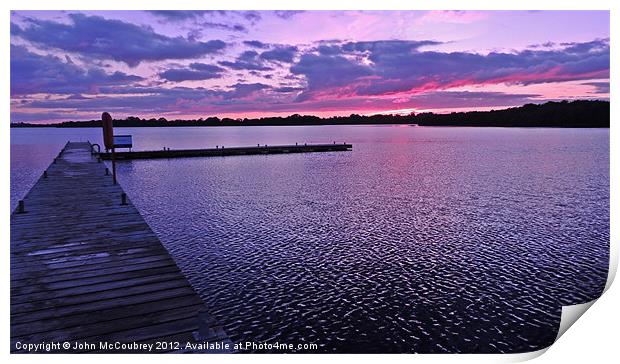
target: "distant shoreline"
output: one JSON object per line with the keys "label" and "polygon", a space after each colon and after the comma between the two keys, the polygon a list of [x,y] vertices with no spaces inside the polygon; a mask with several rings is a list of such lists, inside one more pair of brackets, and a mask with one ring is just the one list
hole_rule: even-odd
{"label": "distant shoreline", "polygon": [[[146,120],[135,117],[130,117],[114,121],[115,127],[215,127],[238,126],[316,126],[339,125],[403,125],[436,126],[491,127],[543,127],[566,128],[610,128],[610,101],[602,101],[578,100],[574,101],[549,102],[542,104],[528,104],[518,107],[499,110],[483,111],[457,112],[446,114],[425,113],[406,115],[378,115],[365,116],[354,114],[347,116],[324,118],[315,116],[295,114],[287,117],[268,117],[256,119],[236,119],[211,117],[206,119],[188,120],[168,120],[164,118]],[[45,124],[19,123],[10,123],[11,128],[39,128],[43,127],[66,128],[78,128],[101,127],[101,120],[92,120],[88,121],[73,121]]]}
{"label": "distant shoreline", "polygon": [[[114,129],[133,128],[188,128],[192,127],[197,128],[215,128],[238,127],[281,127],[285,126],[290,127],[322,126],[399,126],[420,127],[425,128],[429,127],[434,128],[482,128],[516,128],[534,129],[538,128],[545,129],[610,129],[610,126],[547,126],[543,125],[529,126],[505,126],[483,125],[479,126],[465,125],[427,125],[407,124],[384,123],[380,124],[308,124],[286,125],[205,125],[201,126],[191,125],[174,125],[154,126],[150,125],[140,126],[135,126],[115,125]],[[11,129],[84,129],[91,128],[100,129],[100,126],[83,125],[70,127],[45,124],[32,124],[34,125],[22,126],[11,125]]]}

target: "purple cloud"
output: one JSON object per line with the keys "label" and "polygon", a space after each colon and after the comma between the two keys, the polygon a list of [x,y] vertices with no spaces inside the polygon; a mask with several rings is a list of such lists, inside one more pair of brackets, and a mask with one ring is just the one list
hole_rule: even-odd
{"label": "purple cloud", "polygon": [[243,17],[244,18],[250,22],[253,25],[262,19],[261,13],[257,11],[245,11],[241,13]]}
{"label": "purple cloud", "polygon": [[320,45],[317,49],[318,53],[322,55],[328,55],[328,56],[341,54],[342,51],[340,46],[338,45]]}
{"label": "purple cloud", "polygon": [[202,22],[199,26],[206,28],[210,28],[230,31],[241,32],[246,32],[248,31],[246,27],[240,24],[231,24],[233,25],[223,23],[209,22]]}
{"label": "purple cloud", "polygon": [[291,73],[305,76],[308,84],[308,91],[315,91],[344,87],[362,78],[373,74],[373,70],[368,66],[360,64],[341,56],[329,56],[310,54],[304,54],[297,63],[290,68]]}
{"label": "purple cloud", "polygon": [[224,96],[225,99],[236,99],[248,97],[258,91],[259,91],[271,88],[268,85],[260,83],[254,83],[248,84],[242,83],[238,83],[233,86],[233,92],[225,93]]}
{"label": "purple cloud", "polygon": [[301,87],[283,86],[282,87],[274,88],[273,90],[274,92],[287,93],[296,92],[300,92],[305,90],[305,88]]}
{"label": "purple cloud", "polygon": [[89,16],[81,14],[69,14],[70,24],[38,19],[28,19],[28,25],[23,28],[11,22],[11,35],[19,37],[44,47],[59,49],[69,52],[75,52],[90,58],[107,59],[123,62],[132,67],[137,66],[140,62],[173,59],[183,59],[194,58],[217,52],[223,49],[226,45],[222,40],[213,40],[205,42],[191,40],[181,37],[169,37],[156,33],[150,28],[142,27],[117,20],[108,19],[98,16]]}
{"label": "purple cloud", "polygon": [[32,122],[49,121],[67,121],[75,118],[75,113],[49,112],[39,112],[35,113],[27,112],[18,112],[12,111],[10,114],[11,123],[25,122],[26,123]]}
{"label": "purple cloud", "polygon": [[591,86],[595,87],[594,93],[601,94],[606,94],[610,92],[610,82],[606,81],[608,82],[594,82],[582,83],[585,85]]}
{"label": "purple cloud", "polygon": [[234,62],[228,61],[223,61],[219,62],[220,65],[236,70],[250,70],[259,71],[272,70],[272,68],[264,65],[257,52],[252,50],[248,50],[240,54]]}
{"label": "purple cloud", "polygon": [[147,12],[164,19],[167,21],[177,22],[178,21],[184,21],[190,19],[202,18],[206,14],[211,13],[214,11],[192,10],[148,10]]}
{"label": "purple cloud", "polygon": [[169,69],[163,72],[159,73],[160,78],[170,81],[177,82],[189,80],[204,80],[208,79],[221,78],[222,74],[225,70],[218,66],[201,63],[191,63],[188,68],[177,68]]}
{"label": "purple cloud", "polygon": [[[57,99],[26,101],[25,106],[31,109],[74,109],[83,112],[98,112],[102,109],[117,113],[135,114],[146,113],[173,113],[192,108],[199,108],[203,105],[211,105],[216,108],[228,109],[240,105],[252,104],[254,97],[263,91],[271,89],[269,85],[258,83],[237,83],[228,90],[207,89],[202,87],[193,88],[183,87],[166,88],[150,87],[118,87],[102,88],[102,92],[109,94],[127,95],[122,97],[94,97],[90,98],[70,96],[62,99]],[[22,121],[17,117],[12,121]]]}
{"label": "purple cloud", "polygon": [[288,20],[298,14],[304,13],[306,11],[300,10],[275,10],[274,13],[277,17]]}
{"label": "purple cloud", "polygon": [[249,41],[245,41],[242,43],[251,47],[261,49],[265,49],[269,47],[268,45],[262,42],[256,40],[253,40]]}
{"label": "purple cloud", "polygon": [[465,85],[506,83],[526,85],[530,84],[609,77],[609,39],[603,39],[590,42],[566,44],[564,49],[546,50],[527,50],[511,53],[490,53],[486,55],[464,52],[455,52],[447,53],[432,51],[418,51],[420,46],[436,44],[431,41],[411,42],[395,41],[351,42],[336,46],[321,46],[317,48],[318,55],[313,53],[305,54],[290,69],[292,73],[304,76],[308,84],[308,91],[299,97],[303,99],[315,94],[328,93],[335,95],[382,95],[406,92],[419,92],[432,89],[438,90]]}
{"label": "purple cloud", "polygon": [[286,63],[292,63],[294,58],[298,51],[298,48],[295,46],[280,46],[271,50],[261,53],[259,57],[264,60],[271,61],[276,61]]}
{"label": "purple cloud", "polygon": [[104,86],[129,84],[143,80],[143,78],[135,75],[129,75],[119,71],[109,74],[102,69],[95,67],[84,69],[76,65],[67,58],[64,62],[61,58],[54,56],[43,56],[30,52],[23,46],[11,45],[10,65],[11,69],[11,95],[23,95],[39,93],[64,94],[73,94],[85,92],[95,92],[100,87]]}

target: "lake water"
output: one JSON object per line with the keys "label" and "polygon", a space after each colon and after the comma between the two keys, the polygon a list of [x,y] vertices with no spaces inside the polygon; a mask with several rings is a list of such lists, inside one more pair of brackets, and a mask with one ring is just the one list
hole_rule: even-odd
{"label": "lake water", "polygon": [[[442,128],[398,126],[321,126],[315,127],[130,128],[117,130],[117,134],[133,134],[135,149],[190,148],[268,144],[352,142],[352,152],[128,161],[118,164],[119,182],[173,256],[233,341],[262,341],[286,343],[318,343],[320,352],[517,352],[535,350],[551,344],[557,334],[561,305],[581,303],[599,297],[606,282],[609,257],[609,129]],[[11,129],[11,204],[13,208],[68,139],[102,143],[100,129]]]}

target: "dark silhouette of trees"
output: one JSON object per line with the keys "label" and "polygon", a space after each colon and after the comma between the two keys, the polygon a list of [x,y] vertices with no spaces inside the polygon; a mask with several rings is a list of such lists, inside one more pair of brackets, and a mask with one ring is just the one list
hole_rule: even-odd
{"label": "dark silhouette of trees", "polygon": [[548,102],[543,104],[527,104],[523,106],[501,110],[495,110],[484,112],[476,112],[478,111],[443,114],[423,113],[415,116],[418,125],[437,126],[480,126],[513,127],[583,127],[609,128],[610,124],[610,103],[606,101],[578,101]]}
{"label": "dark silhouette of trees", "polygon": [[[273,126],[296,125],[366,125],[389,124],[415,124],[423,126],[459,126],[492,127],[575,127],[606,128],[610,127],[610,103],[606,101],[595,101],[580,100],[576,101],[549,102],[542,104],[531,104],[500,110],[485,111],[455,112],[447,114],[426,113],[405,115],[381,114],[366,116],[355,114],[325,118],[309,115],[294,114],[287,117],[268,117],[253,119],[244,118],[238,119],[210,117],[193,120],[168,120],[162,117],[158,119],[145,119],[133,116],[114,121],[115,127],[159,127],[206,126],[210,127],[223,126]],[[101,127],[101,120],[91,120],[89,121],[70,121],[52,124],[11,123],[11,127]]]}

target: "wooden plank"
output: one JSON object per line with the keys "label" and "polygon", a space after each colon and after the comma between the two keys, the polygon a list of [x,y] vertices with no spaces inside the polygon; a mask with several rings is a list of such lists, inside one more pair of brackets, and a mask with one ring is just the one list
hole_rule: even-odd
{"label": "wooden plank", "polygon": [[[164,260],[170,262],[170,260],[160,254],[144,253],[128,255],[123,259],[119,258],[110,261],[109,257],[105,257],[100,260],[93,258],[86,261],[79,261],[63,262],[56,264],[48,264],[47,267],[35,266],[30,266],[28,270],[12,271],[11,276],[12,281],[19,281],[25,279],[29,280],[44,277],[90,271],[94,270],[117,269],[122,269],[128,265],[145,263]],[[42,269],[34,269],[37,267]]]}
{"label": "wooden plank", "polygon": [[130,256],[125,260],[118,260],[107,263],[100,263],[94,262],[94,264],[73,266],[63,269],[57,269],[52,273],[48,270],[38,271],[26,276],[20,274],[20,279],[11,280],[11,287],[17,287],[25,285],[33,285],[39,283],[43,284],[55,282],[70,281],[111,274],[143,269],[154,268],[164,266],[176,265],[168,259],[159,255],[142,254],[140,255]]}
{"label": "wooden plank", "polygon": [[[135,312],[140,312],[139,316],[155,312],[184,307],[188,304],[186,296],[181,295],[176,297],[166,298],[156,301],[142,302],[107,310],[105,316],[97,315],[93,315],[89,313],[66,316],[55,318],[43,319],[32,322],[13,324],[11,335],[14,337],[22,337],[33,334],[61,330],[93,324],[94,325],[112,320],[125,319],[136,317]],[[86,334],[93,334],[90,331]]]}
{"label": "wooden plank", "polygon": [[18,341],[25,343],[86,340],[92,341],[111,340],[125,342],[147,342],[151,340],[195,340],[192,334],[203,321],[213,325],[209,332],[217,333],[220,340],[229,340],[219,326],[204,313],[204,305],[165,248],[128,198],[128,205],[120,205],[120,197],[124,190],[118,185],[113,185],[111,177],[104,174],[106,166],[91,155],[89,143],[68,143],[58,157],[47,169],[47,178],[41,177],[24,198],[26,213],[12,212],[11,218],[11,351],[16,352],[14,344]]}
{"label": "wooden plank", "polygon": [[81,314],[87,314],[93,316],[98,316],[106,314],[110,310],[147,302],[154,302],[169,298],[181,297],[186,297],[187,301],[197,299],[195,295],[195,291],[188,286],[184,286],[179,288],[169,289],[162,291],[146,292],[142,294],[100,301],[96,301],[87,305],[76,305],[60,307],[50,310],[43,310],[25,313],[16,313],[11,315],[11,324],[24,323],[47,319],[52,319]]}
{"label": "wooden plank", "polygon": [[90,277],[76,277],[72,274],[68,280],[58,281],[42,284],[29,284],[11,287],[11,295],[15,297],[22,295],[27,295],[39,292],[49,292],[54,293],[58,290],[70,289],[78,287],[88,287],[97,286],[111,282],[122,281],[137,278],[174,272],[179,272],[177,265],[164,265],[163,267],[159,267],[148,269],[140,268],[123,272],[115,272],[112,274],[100,274]]}
{"label": "wooden plank", "polygon": [[19,263],[26,265],[35,262],[39,264],[45,264],[51,261],[58,263],[63,261],[80,260],[86,259],[92,256],[102,256],[102,254],[110,254],[111,252],[125,254],[144,252],[157,252],[161,253],[164,251],[162,247],[155,244],[156,240],[150,239],[129,245],[127,243],[115,241],[86,244],[70,247],[44,249],[40,250],[35,250],[25,255],[12,257],[15,262],[11,267],[20,268]]}
{"label": "wooden plank", "polygon": [[[170,280],[179,279],[179,271],[175,270],[171,272],[159,272],[153,275],[148,275],[137,277],[125,277],[122,279],[100,282],[97,284],[82,284],[66,288],[58,289],[48,289],[37,292],[29,292],[25,294],[16,294],[12,292],[11,305],[29,303],[39,301],[64,300],[68,301],[76,296],[82,299],[90,295],[94,295],[99,299],[105,299],[107,293],[121,291],[126,295],[132,291],[122,288],[138,287],[142,288],[148,284],[153,284],[159,282],[170,282]],[[54,304],[55,307],[60,304]]]}
{"label": "wooden plank", "polygon": [[121,299],[128,296],[152,292],[156,292],[176,288],[189,287],[185,277],[177,274],[175,279],[161,282],[126,287],[122,289],[113,289],[99,292],[47,299],[35,299],[25,302],[16,302],[12,296],[11,305],[11,312],[17,314],[43,310],[63,308],[67,306],[88,306],[88,304],[93,304],[99,301],[105,301],[113,299]]}

